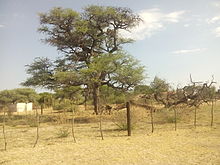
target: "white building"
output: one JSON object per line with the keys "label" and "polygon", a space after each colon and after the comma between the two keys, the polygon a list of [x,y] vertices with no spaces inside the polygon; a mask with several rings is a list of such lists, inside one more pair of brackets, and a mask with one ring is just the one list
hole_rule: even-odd
{"label": "white building", "polygon": [[17,103],[16,108],[17,112],[23,112],[28,111],[32,111],[33,104],[31,103]]}
{"label": "white building", "polygon": [[13,104],[9,106],[10,111],[13,112],[19,112],[32,111],[33,109],[33,103],[15,103],[17,104]]}

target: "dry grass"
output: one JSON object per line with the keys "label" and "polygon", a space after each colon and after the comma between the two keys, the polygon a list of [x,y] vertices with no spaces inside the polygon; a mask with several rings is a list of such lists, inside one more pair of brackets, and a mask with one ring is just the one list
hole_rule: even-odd
{"label": "dry grass", "polygon": [[[158,112],[154,113],[155,121],[155,132],[151,135],[150,117],[146,115],[137,125],[137,128],[132,131],[132,137],[126,137],[126,131],[118,131],[116,125],[110,121],[109,116],[106,116],[103,125],[105,139],[101,141],[97,120],[91,116],[87,117],[93,122],[87,123],[80,122],[75,125],[75,135],[78,143],[74,143],[71,136],[64,138],[58,138],[57,133],[62,127],[70,128],[71,124],[58,124],[44,123],[40,125],[40,137],[39,142],[36,148],[32,148],[35,138],[36,132],[36,128],[25,125],[13,126],[7,126],[8,150],[3,152],[4,145],[1,131],[0,136],[0,164],[9,165],[51,165],[89,165],[144,165],[193,165],[197,164],[204,165],[220,165],[220,102],[215,108],[215,113],[214,126],[210,128],[210,106],[203,106],[198,112],[198,125],[196,129],[193,127],[194,113],[190,110],[185,110],[184,113],[180,109],[177,113],[182,115],[177,126],[177,131],[174,131],[174,124],[164,122],[164,113]],[[173,111],[168,111],[168,115],[172,116]],[[77,115],[82,115],[81,112]]]}

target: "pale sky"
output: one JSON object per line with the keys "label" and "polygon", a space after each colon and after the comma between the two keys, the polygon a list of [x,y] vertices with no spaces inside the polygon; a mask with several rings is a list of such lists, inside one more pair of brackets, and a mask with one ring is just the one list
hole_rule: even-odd
{"label": "pale sky", "polygon": [[146,72],[149,78],[145,80],[148,84],[156,75],[166,80],[170,83],[175,86],[179,83],[182,87],[189,82],[189,78],[190,72],[196,81],[204,81],[211,80],[212,75],[214,75],[219,87],[220,83],[220,69],[219,71],[220,55],[220,0],[127,0],[0,0],[0,90],[18,88],[20,83],[26,79],[25,65],[31,63],[35,57],[45,56],[54,59],[59,56],[55,48],[45,44],[40,41],[44,36],[36,32],[39,25],[39,18],[37,13],[42,12],[46,12],[55,7],[71,8],[80,12],[85,6],[90,5],[117,6],[131,8],[134,12],[139,14],[143,21],[137,28],[131,29],[131,33],[121,33],[124,35],[132,37],[137,42],[125,46],[125,50],[136,58],[140,60],[142,64],[146,66]]}

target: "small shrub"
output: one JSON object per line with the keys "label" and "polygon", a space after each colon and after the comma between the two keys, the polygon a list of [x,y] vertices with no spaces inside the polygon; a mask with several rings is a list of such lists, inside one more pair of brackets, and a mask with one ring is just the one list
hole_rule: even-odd
{"label": "small shrub", "polygon": [[28,115],[26,119],[26,124],[30,126],[31,127],[37,127],[37,123],[36,118],[35,116]]}
{"label": "small shrub", "polygon": [[[79,117],[75,117],[75,123],[94,123],[99,121],[99,118],[96,116],[77,116]],[[71,118],[70,120],[72,120]]]}
{"label": "small shrub", "polygon": [[57,115],[57,120],[55,121],[59,124],[63,124],[67,123],[67,116],[66,115],[62,113],[62,115],[61,113],[58,117]]}
{"label": "small shrub", "polygon": [[7,125],[14,127],[20,125],[27,125],[27,122],[24,120],[9,120],[11,121],[7,122]]}
{"label": "small shrub", "polygon": [[[119,123],[121,124],[116,123],[114,123],[118,126],[119,130],[123,130],[124,131],[128,129],[127,124],[128,123]],[[131,129],[133,130],[135,128],[136,124],[131,124]]]}
{"label": "small shrub", "polygon": [[[166,120],[168,124],[169,123],[175,123],[175,117],[173,116],[167,116]],[[177,121],[180,119],[176,118]]]}
{"label": "small shrub", "polygon": [[[175,123],[175,118],[173,110],[170,110],[164,109],[160,112],[159,112],[155,115],[157,123],[161,124],[170,123]],[[176,119],[178,123],[181,119],[179,114],[178,113],[177,111],[177,115]]]}
{"label": "small shrub", "polygon": [[38,125],[36,121],[32,121],[34,122],[29,122],[28,126],[29,125],[31,127],[37,127],[37,125]]}
{"label": "small shrub", "polygon": [[59,138],[63,138],[68,137],[70,133],[69,128],[63,127],[59,129],[57,133],[57,137]]}
{"label": "small shrub", "polygon": [[20,120],[25,118],[25,116],[21,115],[13,115],[11,119],[14,120]]}
{"label": "small shrub", "polygon": [[48,123],[53,122],[57,122],[58,118],[57,116],[48,115],[44,115],[42,116],[41,117],[41,123],[45,123],[50,122]]}
{"label": "small shrub", "polygon": [[6,124],[13,127],[16,127],[17,125],[16,121],[12,120],[8,120]]}

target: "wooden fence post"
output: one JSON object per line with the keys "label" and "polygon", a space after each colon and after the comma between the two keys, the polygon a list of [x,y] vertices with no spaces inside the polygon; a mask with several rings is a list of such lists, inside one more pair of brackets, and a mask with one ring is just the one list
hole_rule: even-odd
{"label": "wooden fence post", "polygon": [[153,113],[153,109],[151,107],[150,111],[151,121],[151,125],[152,129],[151,131],[153,134],[154,130],[154,126]]}
{"label": "wooden fence post", "polygon": [[5,108],[6,109],[4,106],[3,110],[4,110],[3,123],[3,134],[5,147],[4,148],[6,152],[7,148],[7,142],[5,130],[5,124],[6,126],[5,121],[6,116],[6,112]]}
{"label": "wooden fence post", "polygon": [[35,148],[38,142],[39,138],[39,131],[40,119],[37,108],[36,106],[36,115],[37,127],[37,131],[36,140],[34,144],[33,148]]}
{"label": "wooden fence post", "polygon": [[72,116],[72,136],[75,144],[76,142],[76,141],[74,129],[75,122],[74,117],[75,113],[74,115],[75,111],[75,105],[74,108],[71,102]]}
{"label": "wooden fence post", "polygon": [[195,105],[194,116],[194,126],[196,129],[197,121],[197,107]]}
{"label": "wooden fence post", "polygon": [[127,126],[128,136],[131,136],[131,120],[130,107],[130,103],[128,102],[126,103],[127,113]]}
{"label": "wooden fence post", "polygon": [[214,107],[213,109],[214,105],[214,101],[212,99],[211,112],[211,128],[213,126],[214,114]]}
{"label": "wooden fence post", "polygon": [[176,108],[174,108],[174,112],[175,122],[175,132],[177,129],[177,115]]}

